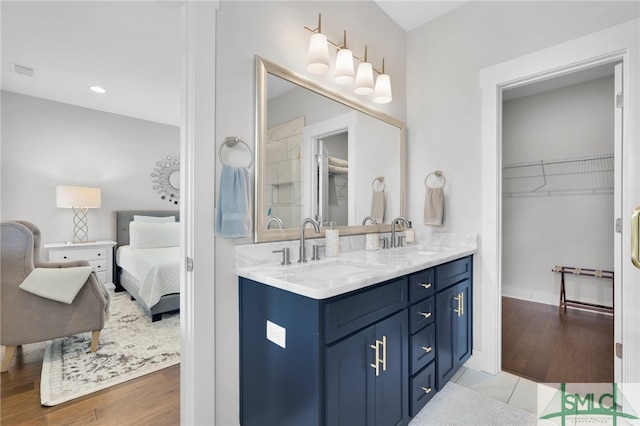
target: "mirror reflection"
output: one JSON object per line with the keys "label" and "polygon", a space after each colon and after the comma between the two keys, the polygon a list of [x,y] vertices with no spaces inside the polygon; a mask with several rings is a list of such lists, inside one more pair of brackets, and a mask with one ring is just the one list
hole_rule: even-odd
{"label": "mirror reflection", "polygon": [[[315,84],[261,58],[257,58],[258,93],[257,146],[258,167],[256,171],[256,241],[262,241],[297,238],[299,225],[304,217],[311,217],[321,222],[323,227],[333,224],[343,230],[342,235],[357,233],[363,219],[367,216],[375,216],[379,223],[386,223],[404,213],[404,124],[388,116],[370,110],[326,91]],[[276,220],[281,221],[283,230],[273,225]]]}

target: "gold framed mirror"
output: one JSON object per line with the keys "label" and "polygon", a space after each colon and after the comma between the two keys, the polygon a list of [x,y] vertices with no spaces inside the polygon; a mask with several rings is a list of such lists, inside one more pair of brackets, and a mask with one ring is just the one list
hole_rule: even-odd
{"label": "gold framed mirror", "polygon": [[[299,238],[299,225],[304,217],[311,217],[322,222],[323,229],[333,223],[342,236],[389,231],[392,218],[405,215],[406,166],[405,151],[406,126],[402,121],[358,103],[278,65],[256,56],[256,129],[255,210],[254,225],[256,242],[290,240]],[[383,192],[384,207],[376,226],[361,224],[365,217],[372,216],[374,192]]]}

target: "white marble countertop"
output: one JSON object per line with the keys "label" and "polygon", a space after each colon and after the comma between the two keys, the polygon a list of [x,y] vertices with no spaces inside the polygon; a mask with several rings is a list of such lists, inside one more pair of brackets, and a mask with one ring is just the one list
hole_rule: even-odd
{"label": "white marble countertop", "polygon": [[[404,247],[367,251],[362,249],[339,253],[339,257],[324,257],[317,261],[309,261],[305,263],[297,263],[297,250],[291,250],[292,263],[288,265],[281,265],[271,256],[271,264],[249,262],[246,258],[236,260],[236,275],[284,290],[315,299],[324,299],[349,292],[461,258],[477,252],[477,236],[467,234],[429,234],[417,238],[415,244],[409,244]],[[270,243],[268,249],[280,249],[284,243]],[[241,249],[236,251],[236,257],[245,255]]]}

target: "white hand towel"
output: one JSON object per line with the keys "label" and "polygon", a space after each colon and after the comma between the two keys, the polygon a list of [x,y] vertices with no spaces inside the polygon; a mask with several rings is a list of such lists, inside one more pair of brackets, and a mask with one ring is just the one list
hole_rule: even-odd
{"label": "white hand towel", "polygon": [[385,212],[385,202],[384,191],[373,191],[372,195],[371,212],[371,216],[376,219],[377,223],[383,223],[384,216]]}
{"label": "white hand towel", "polygon": [[21,289],[39,296],[45,298],[68,304],[72,303],[78,293],[84,285],[93,269],[91,266],[82,266],[78,267],[56,268],[35,268],[25,279],[19,286]]}
{"label": "white hand towel", "polygon": [[436,188],[431,188],[427,187],[426,191],[424,209],[424,224],[426,225],[441,226],[443,222],[444,210],[444,192],[442,187]]}

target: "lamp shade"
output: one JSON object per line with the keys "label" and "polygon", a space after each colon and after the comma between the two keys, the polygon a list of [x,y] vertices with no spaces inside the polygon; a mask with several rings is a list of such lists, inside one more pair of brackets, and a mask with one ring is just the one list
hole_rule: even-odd
{"label": "lamp shade", "polygon": [[336,60],[335,73],[335,83],[342,85],[346,85],[351,84],[354,80],[355,75],[353,63],[353,57],[352,52],[348,49],[340,49],[337,54]]}
{"label": "lamp shade", "polygon": [[381,74],[377,77],[374,92],[374,102],[381,104],[388,103],[392,101],[392,95],[391,88],[390,79],[389,75],[385,74]]}
{"label": "lamp shade", "polygon": [[312,35],[310,42],[308,54],[307,69],[310,73],[317,74],[323,74],[329,71],[330,66],[329,63],[329,56],[327,40],[326,36],[320,33],[316,33]]}
{"label": "lamp shade", "polygon": [[372,66],[369,62],[364,62],[359,64],[356,77],[355,84],[355,93],[361,95],[370,95],[374,90],[374,83]]}
{"label": "lamp shade", "polygon": [[70,186],[56,186],[56,205],[60,208],[101,208],[101,189],[94,187]]}

